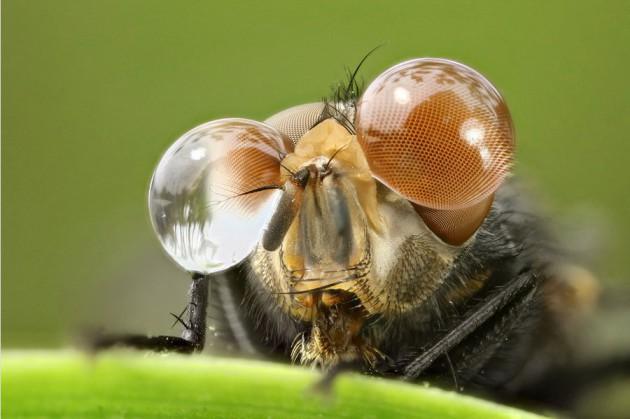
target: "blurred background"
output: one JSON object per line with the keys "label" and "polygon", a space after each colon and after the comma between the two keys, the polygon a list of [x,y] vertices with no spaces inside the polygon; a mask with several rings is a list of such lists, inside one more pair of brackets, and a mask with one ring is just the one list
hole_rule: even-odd
{"label": "blurred background", "polygon": [[389,66],[411,57],[433,56],[450,58],[468,64],[487,76],[507,98],[517,129],[518,171],[532,186],[563,239],[602,280],[608,295],[630,294],[630,266],[627,261],[630,238],[630,87],[629,80],[630,2],[521,1],[271,2],[146,1],[4,0],[2,6],[2,347],[56,347],[66,345],[80,327],[102,325],[111,330],[168,333],[172,320],[168,312],[179,312],[185,305],[189,278],[167,260],[152,232],[146,209],[148,181],[161,154],[180,134],[205,121],[231,115],[261,120],[285,107],[318,100],[374,46],[385,44],[365,62],[361,75],[368,82]]}

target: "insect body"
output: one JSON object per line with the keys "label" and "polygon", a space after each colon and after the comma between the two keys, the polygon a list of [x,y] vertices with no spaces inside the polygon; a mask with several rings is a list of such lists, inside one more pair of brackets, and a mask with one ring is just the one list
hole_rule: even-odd
{"label": "insect body", "polygon": [[203,347],[207,286],[210,281],[211,316],[225,329],[225,337],[244,352],[255,352],[328,368],[347,363],[372,372],[415,378],[433,376],[513,392],[537,380],[562,352],[562,336],[552,332],[565,327],[549,302],[573,285],[556,272],[563,262],[538,220],[526,206],[509,176],[515,144],[511,118],[502,97],[483,76],[459,62],[427,58],[407,61],[384,71],[360,96],[354,78],[333,100],[294,107],[275,115],[263,123],[242,119],[224,119],[201,125],[182,136],[165,154],[153,175],[149,201],[153,224],[169,256],[194,276],[189,321],[184,338],[121,336],[101,340],[102,347],[121,342],[141,347],[190,351]]}

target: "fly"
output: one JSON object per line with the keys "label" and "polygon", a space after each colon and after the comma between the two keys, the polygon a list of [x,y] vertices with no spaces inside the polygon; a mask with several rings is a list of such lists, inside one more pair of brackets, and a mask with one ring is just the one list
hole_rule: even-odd
{"label": "fly", "polygon": [[261,122],[236,118],[214,120],[186,132],[166,151],[153,174],[149,195],[150,216],[159,240],[172,260],[192,275],[191,301],[182,337],[129,335],[101,336],[95,344],[99,349],[117,345],[190,353],[204,348],[208,297],[214,302],[210,317],[226,330],[226,339],[242,351],[317,366],[330,371],[346,366],[371,373],[414,380],[430,378],[452,380],[461,388],[480,388],[502,394],[515,394],[536,385],[566,354],[570,316],[559,315],[558,304],[578,313],[589,308],[593,298],[571,305],[566,297],[576,290],[595,297],[598,284],[587,274],[578,282],[569,274],[572,263],[565,259],[511,176],[515,146],[514,128],[507,105],[497,89],[482,74],[460,63],[435,57],[409,60],[387,69],[361,92],[354,71],[331,99],[292,107]]}

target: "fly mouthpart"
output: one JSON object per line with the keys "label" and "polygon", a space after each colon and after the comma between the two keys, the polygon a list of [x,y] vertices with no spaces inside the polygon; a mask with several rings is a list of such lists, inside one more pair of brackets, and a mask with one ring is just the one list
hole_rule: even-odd
{"label": "fly mouthpart", "polygon": [[[350,288],[348,283],[360,280],[366,277],[369,273],[371,269],[371,254],[369,246],[365,249],[362,259],[356,264],[349,267],[341,267],[337,266],[331,269],[326,269],[326,265],[320,268],[289,269],[284,262],[282,248],[280,257],[284,277],[289,284],[290,291],[280,292],[275,294],[300,294],[311,293],[329,289],[345,284],[344,289]],[[329,264],[328,267],[337,265],[335,264]]]}

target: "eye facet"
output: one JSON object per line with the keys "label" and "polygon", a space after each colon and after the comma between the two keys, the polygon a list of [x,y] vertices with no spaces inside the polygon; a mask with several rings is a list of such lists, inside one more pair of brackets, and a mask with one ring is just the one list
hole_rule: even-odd
{"label": "eye facet", "polygon": [[151,182],[149,194],[149,207],[153,226],[165,250],[184,270],[206,274],[224,270],[242,261],[254,248],[260,240],[265,226],[271,217],[280,198],[280,162],[292,148],[290,140],[270,126],[246,119],[221,119],[201,125],[181,136],[166,152],[156,168]]}
{"label": "eye facet", "polygon": [[444,59],[424,58],[407,61],[393,67],[381,74],[368,86],[358,104],[355,124],[359,140],[375,177],[415,204],[437,210],[460,210],[481,203],[496,190],[510,170],[515,145],[511,118],[507,107],[499,93],[482,75],[467,66]]}
{"label": "eye facet", "polygon": [[265,123],[275,128],[287,136],[293,143],[297,143],[298,140],[320,120],[326,104],[319,102],[314,102],[300,105],[289,108],[279,112],[266,119]]}

